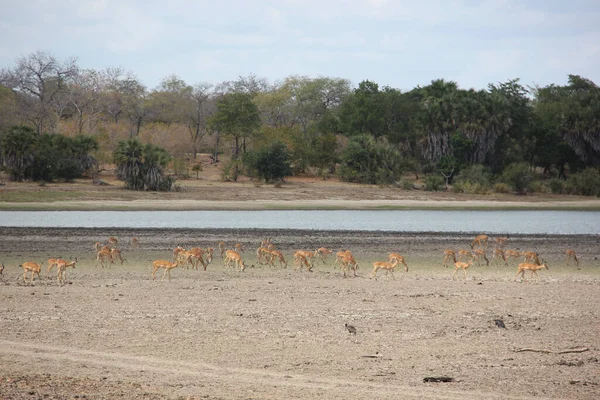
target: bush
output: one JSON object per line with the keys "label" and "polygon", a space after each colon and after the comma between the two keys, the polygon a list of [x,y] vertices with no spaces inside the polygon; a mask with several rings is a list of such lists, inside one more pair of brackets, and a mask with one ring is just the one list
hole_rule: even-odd
{"label": "bush", "polygon": [[506,167],[502,174],[501,180],[506,183],[512,186],[517,193],[522,194],[526,192],[534,178],[534,176],[529,167],[526,163],[513,163]]}
{"label": "bush", "polygon": [[225,164],[221,172],[221,181],[237,181],[240,174],[241,161],[237,160],[232,160]]}
{"label": "bush", "polygon": [[445,187],[445,180],[443,177],[436,175],[429,175],[425,180],[425,190],[428,191],[442,191]]}
{"label": "bush", "polygon": [[488,168],[482,165],[474,165],[461,170],[454,180],[454,191],[473,194],[487,194],[491,185],[491,174]]}
{"label": "bush", "polygon": [[453,191],[461,193],[474,194],[489,194],[489,185],[483,185],[477,182],[463,181],[456,181],[453,187]]}
{"label": "bush", "polygon": [[263,179],[268,183],[275,181],[282,181],[287,176],[291,175],[290,156],[284,143],[280,142],[273,142],[270,146],[260,149],[257,153],[255,165],[258,176]]}
{"label": "bush", "polygon": [[530,184],[530,189],[535,193],[549,193],[550,189],[548,185],[545,182],[538,180],[534,181]]}
{"label": "bush", "polygon": [[600,174],[597,169],[593,168],[588,168],[576,174],[569,178],[570,187],[572,188],[572,193],[575,194],[587,196],[600,196]]}
{"label": "bush", "polygon": [[203,166],[202,163],[196,163],[198,164],[194,164],[192,168],[192,171],[196,172],[196,176],[198,180],[199,177],[199,172],[203,170]]}
{"label": "bush", "polygon": [[183,157],[179,157],[174,159],[172,164],[174,173],[178,176],[177,177],[185,179],[190,177],[188,172],[186,159]]}
{"label": "bush", "polygon": [[553,178],[549,180],[548,184],[552,194],[561,194],[565,193],[565,182],[562,180],[558,178]]}
{"label": "bush", "polygon": [[504,183],[496,183],[493,188],[495,193],[508,193],[510,190],[510,186]]}
{"label": "bush", "polygon": [[401,181],[396,183],[396,187],[399,187],[405,190],[412,190],[414,189],[414,185],[413,182],[405,180],[401,180]]}

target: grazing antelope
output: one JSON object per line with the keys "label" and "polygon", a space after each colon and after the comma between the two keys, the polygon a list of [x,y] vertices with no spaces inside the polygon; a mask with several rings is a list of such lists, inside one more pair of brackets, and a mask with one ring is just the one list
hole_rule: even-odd
{"label": "grazing antelope", "polygon": [[538,253],[533,251],[525,251],[520,254],[525,257],[525,262],[532,261],[536,264],[539,265],[541,265],[541,261],[540,261]]}
{"label": "grazing antelope", "polygon": [[273,264],[276,258],[279,262],[279,266],[282,267],[287,267],[287,263],[284,258],[283,254],[280,251],[276,250],[270,250],[269,252],[270,256],[269,263],[272,267],[276,266]]}
{"label": "grazing antelope", "polygon": [[347,276],[348,268],[352,269],[353,270],[353,274],[356,278],[358,267],[358,263],[355,259],[352,254],[348,253],[341,258],[341,262],[342,264],[341,269],[343,273],[344,278],[345,277]]}
{"label": "grazing antelope", "polygon": [[569,249],[565,251],[567,258],[567,266],[569,266],[570,259],[573,258],[576,263],[576,264],[579,269],[579,261],[576,254],[574,250],[570,249]]}
{"label": "grazing antelope", "polygon": [[[190,249],[189,253],[196,259],[195,266],[196,269],[198,269],[198,263],[199,261],[202,265],[205,272],[206,271],[207,265],[211,263],[212,262],[212,249],[210,249],[211,251],[205,250],[201,248],[197,247],[193,247],[195,248]],[[204,257],[206,254],[206,262],[204,261]]]}
{"label": "grazing antelope", "polygon": [[242,271],[245,271],[246,267],[246,266],[240,255],[237,251],[233,250],[227,250],[225,253],[225,266],[227,267],[231,267],[233,263],[234,266]]}
{"label": "grazing antelope", "polygon": [[260,247],[256,250],[257,262],[259,264],[269,264],[270,262],[270,258],[271,254],[269,249],[265,247]]}
{"label": "grazing antelope", "polygon": [[515,250],[506,250],[504,253],[505,257],[504,258],[507,266],[508,264],[508,260],[512,258],[517,259],[519,259],[522,255],[519,251]]}
{"label": "grazing antelope", "polygon": [[464,258],[473,258],[473,254],[468,250],[460,250],[457,252],[458,256],[457,259],[460,260]]}
{"label": "grazing antelope", "polygon": [[24,283],[27,283],[26,277],[28,272],[32,273],[31,274],[31,282],[35,281],[34,280],[34,275],[37,274],[39,280],[41,279],[40,276],[41,267],[43,263],[38,264],[34,262],[26,262],[18,266],[22,267],[24,271],[23,278]]}
{"label": "grazing antelope", "polygon": [[307,252],[303,251],[296,251],[293,256],[294,260],[294,264],[296,265],[296,269],[302,269],[302,266],[306,266],[307,270],[312,273],[312,265],[310,264],[309,263],[305,254]]}
{"label": "grazing antelope", "polygon": [[518,270],[514,280],[516,282],[519,275],[522,277],[522,281],[526,281],[525,275],[525,271],[528,270],[531,272],[530,279],[534,274],[536,278],[536,282],[539,282],[539,277],[537,273],[538,270],[545,268],[549,270],[548,266],[544,263],[539,264],[529,263],[520,263],[518,266]]}
{"label": "grazing antelope", "polygon": [[117,258],[120,260],[122,266],[124,260],[123,260],[122,256],[121,251],[116,248],[113,248],[110,250],[111,254],[111,259],[115,262]]}
{"label": "grazing antelope", "polygon": [[493,253],[493,258],[492,263],[497,262],[498,259],[502,259],[505,263],[505,265],[508,265],[506,257],[504,252],[502,249],[496,248]]}
{"label": "grazing antelope", "polygon": [[162,268],[166,269],[161,279],[161,282],[167,274],[170,282],[171,279],[170,270],[177,267],[179,265],[179,261],[171,262],[164,260],[157,260],[153,262],[153,269],[152,274],[153,282],[155,279],[155,275],[157,271],[161,268]]}
{"label": "grazing antelope", "polygon": [[452,260],[453,264],[454,263],[457,261],[456,256],[456,254],[454,250],[446,249],[448,250],[444,250],[444,265],[447,269],[448,267],[447,261]]}
{"label": "grazing antelope", "polygon": [[74,270],[75,268],[75,264],[77,263],[77,259],[76,257],[74,261],[67,262],[64,260],[60,259],[57,263],[57,279],[58,283],[60,286],[64,285],[64,284],[66,280],[66,268],[71,266]]}
{"label": "grazing antelope", "polygon": [[387,276],[387,272],[390,272],[393,279],[395,279],[394,274],[393,274],[395,269],[399,262],[398,259],[394,258],[393,262],[374,262],[373,265],[373,270],[371,274],[371,278],[375,278],[377,281],[377,271],[380,270],[385,270]]}
{"label": "grazing antelope", "polygon": [[455,280],[456,274],[460,268],[461,270],[462,268],[464,275],[464,279],[466,282],[467,276],[467,269],[474,264],[472,259],[467,262],[469,263],[461,262],[456,262],[454,263],[455,269],[453,274],[452,279]]}
{"label": "grazing antelope", "polygon": [[486,254],[486,251],[482,249],[475,249],[473,252],[473,257],[479,266],[481,262],[482,257],[486,262],[486,266],[489,266],[489,261]]}
{"label": "grazing antelope", "polygon": [[349,250],[341,250],[336,253],[336,259],[334,263],[334,267],[335,269],[335,264],[339,263],[337,262],[342,262],[343,260],[346,256],[350,256],[353,257],[353,255],[351,251]]}
{"label": "grazing antelope", "polygon": [[399,264],[403,264],[405,268],[405,272],[408,272],[408,266],[403,256],[398,253],[395,253],[393,252],[389,254],[388,259],[391,263],[392,262],[395,260],[397,260]]}
{"label": "grazing antelope", "polygon": [[47,273],[46,278],[48,278],[51,270],[52,270],[52,268],[56,266],[59,260],[62,260],[59,258],[49,258],[47,261],[48,266],[47,269]]}
{"label": "grazing antelope", "polygon": [[477,245],[484,248],[487,248],[488,242],[489,237],[487,235],[483,234],[475,237],[475,238],[471,244],[471,249],[474,249],[475,245]]}
{"label": "grazing antelope", "polygon": [[504,245],[505,247],[507,240],[508,242],[508,237],[498,237],[494,239],[494,240],[496,244],[496,249],[504,249]]}
{"label": "grazing antelope", "polygon": [[97,252],[97,258],[101,263],[102,268],[106,267],[105,266],[105,260],[109,260],[109,267],[114,262],[112,257],[112,253],[111,251],[106,249],[103,249]]}
{"label": "grazing antelope", "polygon": [[315,251],[315,256],[319,258],[323,263],[326,263],[328,255],[333,253],[333,251],[328,249],[324,247],[321,247],[316,250]]}

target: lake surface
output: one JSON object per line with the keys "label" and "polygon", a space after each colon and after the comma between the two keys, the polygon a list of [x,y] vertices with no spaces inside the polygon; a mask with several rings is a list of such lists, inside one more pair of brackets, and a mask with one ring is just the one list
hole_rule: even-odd
{"label": "lake surface", "polygon": [[21,227],[152,228],[215,228],[341,230],[417,232],[463,232],[503,234],[600,234],[600,212],[590,211],[493,211],[388,210],[382,211],[362,210],[312,211],[308,210],[287,210],[283,211],[0,211],[0,226],[9,227]]}

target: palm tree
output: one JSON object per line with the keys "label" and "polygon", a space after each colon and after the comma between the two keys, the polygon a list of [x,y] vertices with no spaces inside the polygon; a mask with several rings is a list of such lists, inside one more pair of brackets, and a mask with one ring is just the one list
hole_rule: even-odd
{"label": "palm tree", "polygon": [[32,128],[25,126],[15,126],[0,137],[0,143],[3,162],[9,173],[9,179],[12,181],[23,181],[28,175],[28,171],[33,165],[35,157],[36,134]]}
{"label": "palm tree", "polygon": [[126,188],[134,190],[142,190],[144,187],[144,182],[142,177],[143,171],[143,144],[136,138],[132,138],[119,142],[114,153],[114,161],[117,166],[117,177],[126,182]]}

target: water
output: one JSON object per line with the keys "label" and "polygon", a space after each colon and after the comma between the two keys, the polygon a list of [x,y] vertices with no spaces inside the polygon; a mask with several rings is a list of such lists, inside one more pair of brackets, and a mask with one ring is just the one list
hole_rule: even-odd
{"label": "water", "polygon": [[305,210],[286,210],[284,211],[0,211],[0,226],[9,227],[53,227],[152,228],[213,228],[343,230],[371,231],[424,232],[483,232],[497,234],[600,234],[600,212],[588,211],[491,211],[389,210],[382,211],[362,210],[315,211]]}

